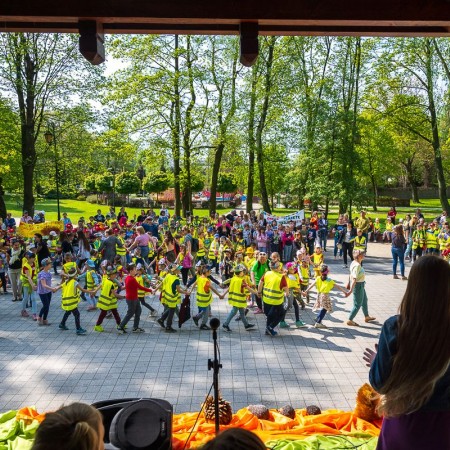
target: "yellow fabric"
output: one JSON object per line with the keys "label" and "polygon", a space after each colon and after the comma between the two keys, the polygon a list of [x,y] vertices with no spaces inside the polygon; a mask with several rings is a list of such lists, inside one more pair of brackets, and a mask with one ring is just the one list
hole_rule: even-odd
{"label": "yellow fabric", "polygon": [[328,278],[324,280],[323,281],[321,277],[317,277],[316,282],[317,293],[321,293],[326,294],[330,292],[334,286],[335,282],[332,280]]}
{"label": "yellow fabric", "polygon": [[197,253],[197,257],[200,258],[204,257],[206,254],[205,248],[204,241],[202,238],[198,238],[199,248]]}
{"label": "yellow fabric", "polygon": [[308,285],[309,281],[309,266],[305,267],[301,266],[300,267],[300,272],[302,280],[301,284],[304,285]]}
{"label": "yellow fabric", "polygon": [[62,309],[66,311],[70,311],[76,309],[80,299],[75,279],[68,279],[62,286],[62,300],[61,305]]}
{"label": "yellow fabric", "polygon": [[235,306],[239,308],[246,308],[246,294],[243,292],[241,292],[242,284],[245,278],[235,275],[231,278],[228,296],[228,302],[231,306]]}
{"label": "yellow fabric", "polygon": [[27,262],[26,258],[25,260],[22,264],[20,279],[22,283],[22,285],[26,287],[30,287],[30,284],[28,278],[25,274],[24,268],[25,269],[26,268],[34,284],[36,284],[37,280],[37,274],[36,265],[35,267],[31,267],[31,265]]}
{"label": "yellow fabric", "polygon": [[300,288],[300,278],[298,274],[299,273],[288,273],[287,276],[288,285],[289,289],[299,290]]}
{"label": "yellow fabric", "polygon": [[93,274],[95,274],[95,270],[93,268],[92,270],[88,270],[86,276],[86,281],[87,285],[86,286],[88,290],[93,290],[95,287],[95,283],[94,279]]}
{"label": "yellow fabric", "polygon": [[63,264],[63,269],[64,273],[68,273],[70,269],[78,267],[76,266],[76,262],[72,261],[71,261]]}
{"label": "yellow fabric", "polygon": [[107,278],[103,281],[102,286],[101,293],[99,299],[97,303],[98,308],[102,310],[109,310],[116,309],[118,305],[117,304],[117,298],[111,294],[115,287],[115,283],[111,280]]}
{"label": "yellow fabric", "polygon": [[119,247],[119,245],[116,245],[116,254],[119,256],[125,256],[126,254],[125,243],[123,238],[119,236],[118,235],[118,239],[122,245],[122,247]]}
{"label": "yellow fabric", "polygon": [[284,294],[280,287],[281,282],[283,274],[277,272],[271,271],[267,271],[264,276],[263,299],[264,303],[272,305],[281,305],[284,301]]}
{"label": "yellow fabric", "polygon": [[208,259],[216,262],[218,254],[219,243],[215,238],[211,243],[208,253]]}
{"label": "yellow fabric", "polygon": [[354,249],[359,250],[365,251],[366,249],[366,238],[363,236],[357,236],[354,241]]}
{"label": "yellow fabric", "polygon": [[205,307],[209,306],[212,302],[212,295],[211,290],[208,294],[205,290],[205,287],[208,282],[208,278],[202,275],[203,276],[198,277],[197,282],[197,286],[196,303],[198,307]]}
{"label": "yellow fabric", "polygon": [[177,292],[174,294],[172,290],[172,286],[175,280],[179,280],[177,276],[169,273],[165,277],[162,285],[163,297],[163,302],[170,308],[176,308],[177,304],[181,304],[181,295]]}

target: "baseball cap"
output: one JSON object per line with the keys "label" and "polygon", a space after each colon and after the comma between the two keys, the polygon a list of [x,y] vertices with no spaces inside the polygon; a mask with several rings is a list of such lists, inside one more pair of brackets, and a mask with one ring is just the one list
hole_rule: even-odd
{"label": "baseball cap", "polygon": [[245,266],[241,264],[239,264],[235,266],[234,271],[235,273],[239,273],[245,271]]}
{"label": "baseball cap", "polygon": [[52,263],[52,262],[51,258],[44,258],[41,262],[41,266],[43,267],[47,265]]}
{"label": "baseball cap", "polygon": [[95,267],[95,262],[93,260],[89,259],[86,262],[87,266],[93,268]]}
{"label": "baseball cap", "polygon": [[51,232],[50,230],[49,236],[57,236],[57,233],[56,232],[52,230]]}
{"label": "baseball cap", "polygon": [[74,278],[76,277],[78,273],[76,268],[71,268],[68,272],[67,274],[69,278]]}
{"label": "baseball cap", "polygon": [[26,259],[27,258],[30,258],[35,257],[35,254],[29,251],[28,250],[25,254]]}

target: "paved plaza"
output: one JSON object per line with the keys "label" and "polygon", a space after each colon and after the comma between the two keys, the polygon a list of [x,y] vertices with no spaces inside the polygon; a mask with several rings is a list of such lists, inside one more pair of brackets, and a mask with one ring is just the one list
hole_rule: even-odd
{"label": "paved plaza", "polygon": [[[104,320],[105,333],[92,331],[99,312],[87,312],[85,303],[80,304],[82,326],[89,331],[86,336],[76,336],[73,315],[68,320],[69,332],[57,329],[62,316],[59,291],[53,298],[49,316],[50,327],[40,327],[30,318],[20,318],[21,303],[11,301],[11,294],[0,296],[0,412],[33,404],[41,411],[53,410],[64,403],[79,401],[90,403],[100,400],[135,396],[161,398],[173,404],[175,412],[197,411],[212,383],[212,371],[207,370],[207,359],[213,357],[212,332],[198,330],[190,319],[176,334],[167,334],[144,310],[142,324],[147,333],[120,335],[116,333],[114,320]],[[257,330],[247,332],[239,322],[231,322],[232,333],[219,332],[221,360],[220,385],[223,397],[231,402],[234,411],[250,404],[262,403],[269,407],[279,407],[287,403],[298,409],[314,403],[322,408],[353,409],[357,389],[368,380],[368,370],[362,359],[363,349],[377,342],[382,322],[396,312],[406,286],[406,281],[392,279],[391,270],[390,245],[371,244],[365,263],[369,311],[378,321],[364,324],[362,312],[355,319],[362,326],[350,329],[345,323],[352,305],[352,297],[344,298],[339,292],[334,295],[334,313],[325,317],[324,322],[330,328],[322,330],[313,328],[314,315],[310,305],[301,313],[309,328],[281,330],[277,337],[265,336],[265,316],[249,313],[250,321],[257,324]],[[341,260],[334,261],[331,250],[325,253],[325,261],[330,267],[330,276],[344,285],[348,282],[348,270],[343,268]],[[230,307],[226,301],[215,298],[212,313],[223,323]],[[124,300],[118,308],[122,318],[126,309]],[[293,312],[288,312],[287,321],[292,325],[294,321]],[[156,297],[151,303],[161,311]]]}

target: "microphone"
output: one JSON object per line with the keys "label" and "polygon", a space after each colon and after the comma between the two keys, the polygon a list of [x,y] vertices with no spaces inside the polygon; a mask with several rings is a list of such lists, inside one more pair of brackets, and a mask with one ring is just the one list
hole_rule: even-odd
{"label": "microphone", "polygon": [[213,331],[217,330],[219,328],[220,324],[220,320],[217,318],[212,318],[210,321],[210,326]]}

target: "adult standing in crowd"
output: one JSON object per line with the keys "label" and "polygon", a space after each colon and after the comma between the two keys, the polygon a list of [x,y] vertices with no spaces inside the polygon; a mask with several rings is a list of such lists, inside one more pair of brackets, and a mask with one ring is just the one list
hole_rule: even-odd
{"label": "adult standing in crowd", "polygon": [[134,241],[131,246],[126,249],[130,252],[133,248],[139,247],[141,251],[141,256],[147,263],[148,261],[150,236],[147,234],[142,226],[140,226],[136,228],[137,235]]}
{"label": "adult standing in crowd", "polygon": [[362,210],[360,213],[360,217],[359,217],[355,220],[354,224],[357,229],[361,229],[362,233],[362,236],[364,236],[366,241],[366,246],[368,242],[368,234],[370,222],[369,218],[366,216],[366,212]]}
{"label": "adult standing in crowd", "polygon": [[[259,252],[257,260],[252,266],[250,270],[250,277],[253,285],[258,286],[261,279],[266,272],[269,271],[269,266],[267,260],[267,254],[264,252]],[[263,313],[261,295],[254,294],[254,298],[257,305],[257,309],[255,310],[255,314],[259,314]]]}
{"label": "adult standing in crowd", "polygon": [[352,254],[354,245],[354,241],[357,235],[356,231],[353,227],[352,222],[348,221],[346,227],[341,230],[340,235],[338,240],[338,244],[342,245],[344,263],[343,267],[346,268],[348,267],[348,256],[352,262],[353,258]]}
{"label": "adult standing in crowd", "polygon": [[9,269],[9,276],[12,288],[13,302],[18,301],[22,301],[22,287],[20,278],[22,266],[22,259],[24,258],[25,252],[22,247],[19,240],[15,239],[16,240],[12,240],[12,247],[7,251],[6,258]]}
{"label": "adult standing in crowd", "polygon": [[35,233],[34,238],[34,242],[36,247],[37,253],[38,262],[38,266],[41,267],[41,263],[43,259],[48,258],[50,257],[50,253],[48,248],[47,243],[43,238],[42,234],[38,233]]}
{"label": "adult standing in crowd", "polygon": [[[434,255],[427,255],[416,261],[412,267],[407,287],[399,309],[399,315],[392,316],[384,323],[376,350],[366,349],[364,359],[370,368],[369,379],[372,386],[381,396],[377,411],[384,415],[377,450],[450,449],[450,395],[450,332],[450,267],[447,261]],[[430,308],[430,298],[434,302]]]}
{"label": "adult standing in crowd", "polygon": [[328,220],[326,217],[325,213],[323,212],[320,217],[318,221],[318,231],[319,243],[324,251],[326,252],[328,233]]}
{"label": "adult standing in crowd", "polygon": [[404,257],[406,246],[406,241],[403,232],[403,225],[401,224],[396,225],[392,234],[392,242],[391,251],[393,259],[393,278],[398,280],[397,271],[397,266],[399,263],[400,267],[401,278],[406,281],[405,270]]}
{"label": "adult standing in crowd", "polygon": [[[116,255],[116,247],[121,247],[122,249],[123,245],[120,241],[114,234],[112,229],[106,229],[106,239],[102,241],[102,242],[98,250],[99,254],[104,250],[103,256],[103,260],[107,260],[112,264]],[[148,250],[147,254],[148,255]]]}
{"label": "adult standing in crowd", "polygon": [[353,307],[346,325],[353,326],[360,326],[353,320],[361,308],[362,308],[366,323],[376,320],[369,315],[367,294],[365,290],[365,271],[361,264],[365,256],[364,251],[355,249],[353,252],[353,260],[350,266],[350,275],[351,285],[349,294],[353,292]]}

